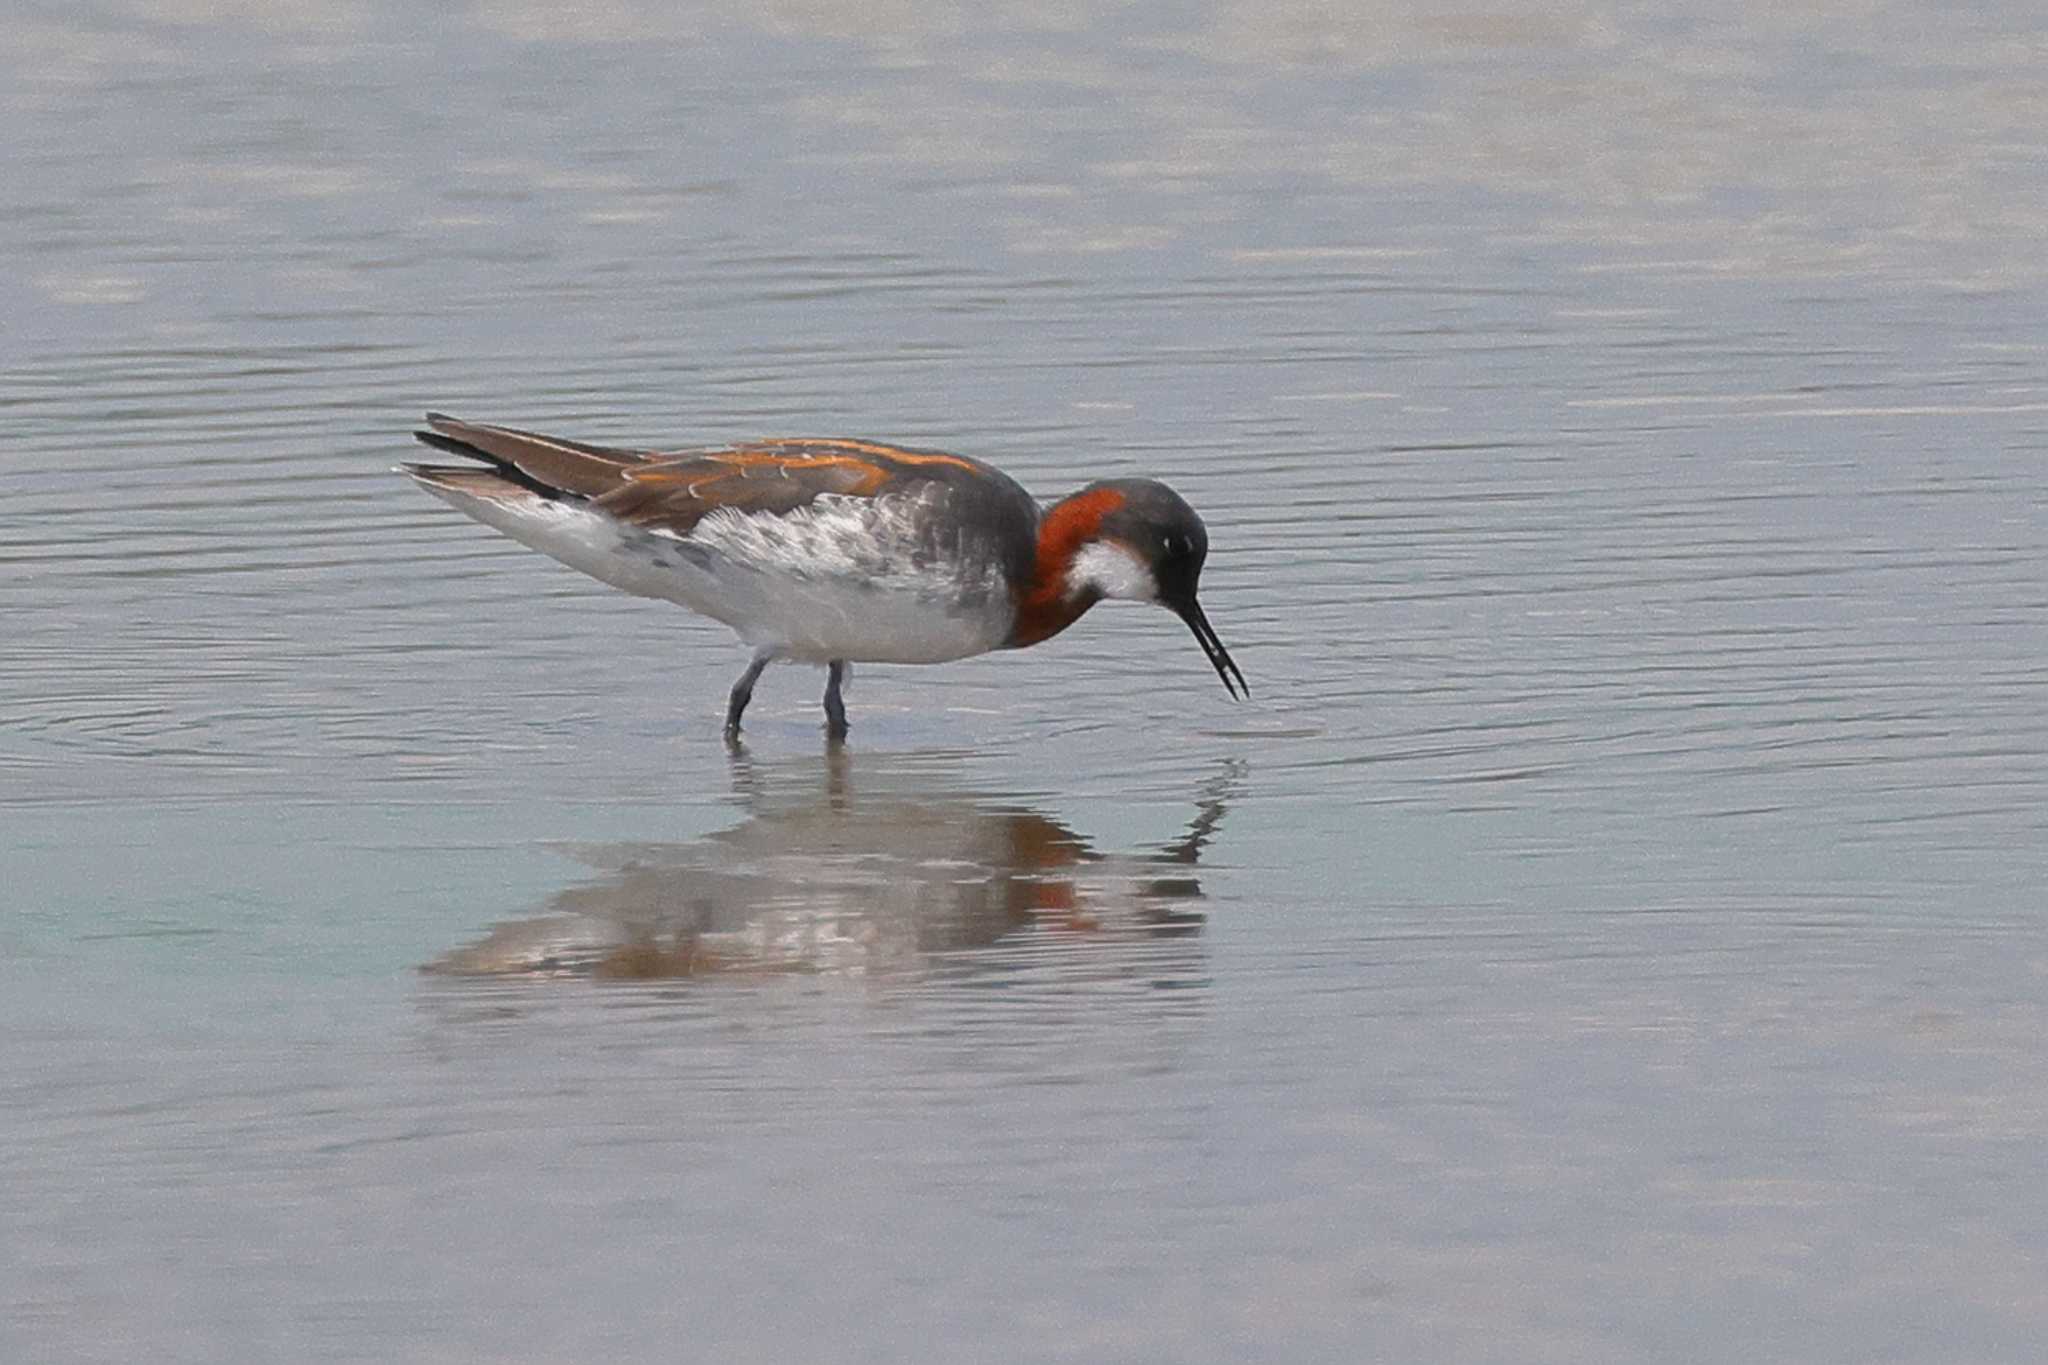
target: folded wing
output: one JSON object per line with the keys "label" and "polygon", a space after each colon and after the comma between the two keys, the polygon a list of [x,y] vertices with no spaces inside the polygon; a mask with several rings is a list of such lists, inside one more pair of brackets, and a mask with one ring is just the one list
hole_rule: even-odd
{"label": "folded wing", "polygon": [[[825,494],[870,499],[928,480],[969,485],[997,483],[1001,493],[1023,495],[1006,477],[967,457],[847,439],[789,438],[751,442],[730,447],[661,452],[598,446],[495,425],[467,422],[440,414],[428,414],[428,428],[415,435],[431,447],[485,461],[498,476],[540,496],[584,498],[619,520],[654,531],[685,537],[712,511],[783,514],[808,506]],[[416,472],[450,476],[456,471],[434,468]]]}

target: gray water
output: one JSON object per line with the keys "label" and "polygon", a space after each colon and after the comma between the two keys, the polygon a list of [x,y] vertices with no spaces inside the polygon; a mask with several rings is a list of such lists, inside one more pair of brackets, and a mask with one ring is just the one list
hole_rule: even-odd
{"label": "gray water", "polygon": [[[2048,27],[2031,4],[1627,7],[729,5],[101,3],[15,7],[0,57],[0,1222],[0,1359],[2030,1361],[2048,1338],[2047,500]],[[1049,497],[1106,474],[1166,477],[1208,518],[1207,610],[1255,689],[1236,705],[1165,613],[1107,606],[1043,648],[936,668],[863,668],[846,751],[822,742],[816,670],[770,670],[735,755],[716,728],[744,652],[722,627],[608,591],[459,518],[388,473],[427,407],[628,445],[846,433],[971,452]]]}

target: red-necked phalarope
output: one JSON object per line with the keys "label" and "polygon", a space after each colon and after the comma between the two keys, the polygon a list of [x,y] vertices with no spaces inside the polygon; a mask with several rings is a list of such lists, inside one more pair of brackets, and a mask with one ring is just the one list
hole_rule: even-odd
{"label": "red-necked phalarope", "polygon": [[482,466],[401,465],[400,470],[461,511],[584,573],[635,594],[671,601],[729,625],[754,649],[754,658],[729,693],[726,733],[736,735],[755,684],[768,662],[783,659],[823,663],[830,669],[824,701],[830,735],[843,738],[847,727],[841,691],[851,662],[934,663],[1039,643],[1061,632],[1104,597],[1157,602],[1186,622],[1233,698],[1249,688],[1197,602],[1197,584],[1208,550],[1205,524],[1187,503],[1163,483],[1141,479],[1101,480],[1043,509],[1008,475],[969,457],[850,439],[784,438],[718,448],[648,451],[609,448],[429,413],[420,442],[482,462]]}

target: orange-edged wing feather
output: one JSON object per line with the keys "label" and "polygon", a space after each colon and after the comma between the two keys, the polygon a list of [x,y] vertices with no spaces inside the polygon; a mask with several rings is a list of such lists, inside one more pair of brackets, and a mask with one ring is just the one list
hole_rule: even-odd
{"label": "orange-edged wing feather", "polygon": [[653,530],[686,536],[706,515],[725,507],[741,513],[783,514],[806,506],[822,495],[876,497],[911,484],[936,480],[1029,508],[1029,497],[1005,475],[975,460],[942,452],[912,450],[862,439],[788,438],[751,442],[731,447],[661,452],[595,446],[506,427],[468,422],[429,413],[429,429],[415,434],[434,447],[486,460],[503,475],[546,495],[583,497],[617,518]]}
{"label": "orange-edged wing feather", "polygon": [[820,438],[787,438],[752,442],[728,448],[658,454],[623,472],[619,486],[595,499],[598,505],[620,519],[651,528],[684,535],[713,510],[728,509],[743,513],[788,513],[824,495],[872,498],[924,481],[996,481],[1009,486],[1007,478],[973,460],[945,453],[916,451],[868,441]]}
{"label": "orange-edged wing feather", "polygon": [[732,448],[658,455],[625,473],[618,485],[597,498],[597,505],[620,519],[652,529],[686,535],[706,515],[721,508],[743,513],[787,514],[827,494],[874,498],[891,483],[894,469],[871,454],[841,450],[841,443],[826,441],[780,441],[755,443]]}

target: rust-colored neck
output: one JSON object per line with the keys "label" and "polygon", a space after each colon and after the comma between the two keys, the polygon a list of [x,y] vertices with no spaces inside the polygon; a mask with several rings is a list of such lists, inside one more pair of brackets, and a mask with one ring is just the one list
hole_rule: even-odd
{"label": "rust-colored neck", "polygon": [[1078,620],[1100,597],[1088,592],[1069,594],[1067,576],[1077,551],[1098,534],[1102,519],[1124,504],[1124,494],[1113,489],[1101,488],[1075,494],[1049,508],[1040,523],[1032,575],[1018,595],[1016,616],[1009,644],[1013,647],[1029,646],[1050,638]]}

